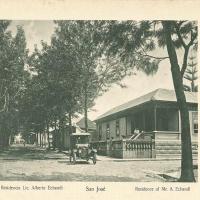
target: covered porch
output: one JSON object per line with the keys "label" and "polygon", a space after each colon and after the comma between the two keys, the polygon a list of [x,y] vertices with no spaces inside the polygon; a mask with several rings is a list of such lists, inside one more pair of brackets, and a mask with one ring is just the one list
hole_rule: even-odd
{"label": "covered porch", "polygon": [[181,129],[180,118],[180,114],[178,109],[176,105],[163,102],[161,103],[151,103],[147,105],[137,109],[132,110],[126,117],[127,132],[126,133],[127,138],[132,137],[130,136],[134,134],[135,130],[140,130],[138,131],[143,132],[146,134],[152,134],[152,139],[157,140],[179,140],[180,138]]}
{"label": "covered porch", "polygon": [[[118,116],[120,117],[125,118],[126,128],[126,132],[120,132],[122,139],[117,139],[109,137],[108,139],[103,141],[93,142],[92,144],[98,151],[99,155],[106,155],[111,157],[122,158],[163,158],[161,159],[170,158],[180,158],[181,154],[181,126],[180,113],[176,103],[160,102],[151,102],[149,103],[132,109],[125,112],[123,116]],[[194,125],[197,121],[197,111],[193,111],[191,107],[189,112],[192,140],[193,157],[196,158],[198,149],[197,134],[195,130],[193,130]],[[135,130],[139,130],[138,137],[133,137]]]}

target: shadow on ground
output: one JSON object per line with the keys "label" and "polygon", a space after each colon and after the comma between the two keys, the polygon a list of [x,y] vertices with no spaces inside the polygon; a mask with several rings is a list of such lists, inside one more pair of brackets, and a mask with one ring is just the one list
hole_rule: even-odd
{"label": "shadow on ground", "polygon": [[64,159],[63,154],[61,157],[60,154],[56,154],[56,152],[53,152],[50,150],[39,148],[33,145],[23,146],[18,145],[14,145],[9,148],[4,150],[1,150],[0,153],[0,159],[3,160],[9,160],[13,161],[20,160],[42,160],[53,159],[57,160]]}
{"label": "shadow on ground", "polygon": [[99,176],[91,175],[83,176],[82,174],[74,173],[54,173],[56,174],[41,176],[36,174],[30,175],[32,176],[27,176],[24,174],[17,174],[21,176],[19,177],[20,176],[13,177],[15,176],[9,177],[1,177],[0,175],[0,180],[3,181],[43,181],[72,181],[76,182],[78,181],[83,182],[87,181],[85,182],[136,182],[140,181],[132,178],[126,177],[107,176]]}

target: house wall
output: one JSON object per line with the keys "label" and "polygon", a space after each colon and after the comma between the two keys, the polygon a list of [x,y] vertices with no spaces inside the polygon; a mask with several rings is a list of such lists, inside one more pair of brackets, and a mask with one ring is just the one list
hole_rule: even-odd
{"label": "house wall", "polygon": [[90,130],[88,131],[91,135],[91,141],[97,141],[98,139],[98,134],[96,130]]}
{"label": "house wall", "polygon": [[116,123],[114,119],[113,121],[111,121],[109,122],[110,128],[110,138],[113,137],[114,138],[115,137],[115,133],[116,129],[115,124]]}
{"label": "house wall", "polygon": [[124,118],[120,118],[120,137],[125,136],[126,136],[126,117],[122,117]]}
{"label": "house wall", "polygon": [[[101,127],[102,125],[102,134],[101,132],[102,135],[101,140],[106,140],[106,131],[107,121],[106,123],[102,123]],[[109,122],[108,121],[108,123],[109,123]]]}
{"label": "house wall", "polygon": [[[110,138],[113,137],[113,139],[120,139],[124,136],[130,136],[135,128],[139,127],[145,132],[153,132],[157,131],[156,138],[154,139],[162,139],[164,140],[168,138],[173,140],[176,139],[180,139],[181,126],[180,117],[180,113],[178,109],[176,104],[171,104],[163,102],[155,105],[157,106],[156,113],[156,129],[155,127],[154,110],[152,104],[148,107],[143,107],[143,109],[135,111],[135,110],[131,111],[127,113],[124,113],[124,117],[119,117],[112,120],[108,120],[103,122],[97,121],[97,132],[99,136],[99,125],[103,126],[102,127],[102,136],[101,140],[106,140],[107,136],[106,135],[107,124],[109,123],[110,131]],[[190,118],[190,122],[192,137],[193,141],[197,139],[197,132],[195,135],[193,132],[194,120],[192,116],[192,112],[197,111],[197,105],[188,105]],[[120,133],[118,137],[116,134],[116,120],[119,120],[120,128]],[[134,122],[132,126],[132,122]]]}
{"label": "house wall", "polygon": [[97,123],[97,127],[98,135],[100,131],[99,129],[100,125],[102,130],[101,140],[106,140],[107,138],[107,124],[109,124],[110,134],[110,138],[118,139],[122,138],[122,134],[124,136],[126,136],[126,117],[121,117],[123,118],[116,119],[119,120],[119,135],[116,135],[116,120],[110,120],[110,121],[105,122],[101,123]]}
{"label": "house wall", "polygon": [[126,118],[127,122],[126,120],[127,128],[127,134],[125,135],[130,136],[131,134],[131,118],[132,117],[128,116]]}

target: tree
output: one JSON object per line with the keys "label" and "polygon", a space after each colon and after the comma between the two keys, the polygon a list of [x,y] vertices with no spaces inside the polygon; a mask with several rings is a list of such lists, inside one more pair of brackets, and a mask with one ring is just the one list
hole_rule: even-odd
{"label": "tree", "polygon": [[11,32],[7,31],[10,21],[2,20],[0,23],[0,44],[1,42],[0,49],[0,86],[1,84],[0,93],[0,134],[2,146],[8,146],[8,139],[11,134],[15,134],[19,129],[18,115],[19,113],[19,103],[20,99],[23,94],[25,84],[25,80],[27,76],[27,72],[24,69],[26,61],[27,55],[25,35],[22,27],[17,27],[17,32],[15,36],[12,36]]}
{"label": "tree", "polygon": [[[187,65],[188,54],[190,47],[194,45],[197,37],[197,28],[196,24],[190,22],[188,27],[186,27],[185,33],[181,35],[181,26],[185,22],[177,22],[163,21],[162,23],[165,33],[166,44],[171,66],[171,70],[173,79],[174,86],[181,117],[181,136],[182,150],[181,173],[180,181],[186,182],[190,182],[195,181],[193,172],[192,153],[191,138],[190,131],[189,114],[185,96],[184,91],[183,82],[183,78]],[[173,44],[172,34],[174,27],[178,37],[179,42],[180,42],[184,49],[184,56],[181,70],[180,68],[174,43]],[[189,34],[191,38],[187,44],[184,40],[184,34]]]}
{"label": "tree", "polygon": [[[193,21],[120,21],[104,21],[97,23],[95,38],[98,44],[104,45],[104,50],[102,53],[104,56],[118,58],[122,64],[120,70],[124,71],[133,70],[141,70],[148,74],[156,73],[160,62],[165,59],[169,59],[171,66],[171,71],[173,79],[173,82],[181,117],[181,138],[182,150],[181,173],[180,181],[195,181],[193,172],[192,155],[191,140],[189,119],[189,115],[185,96],[183,86],[183,78],[186,69],[189,52],[191,48],[196,49],[197,45],[197,23]],[[163,57],[154,56],[150,53],[156,48],[166,47],[168,56]],[[177,53],[178,48],[183,50],[183,58],[178,58]],[[116,70],[116,74],[121,71]],[[179,64],[182,63],[182,66]]]}
{"label": "tree", "polygon": [[[24,103],[24,115],[29,125],[32,124],[40,124],[41,131],[43,131],[46,125],[47,134],[49,135],[48,127],[55,123],[59,122],[59,127],[58,132],[60,136],[60,149],[63,147],[62,140],[66,126],[66,122],[67,120],[71,128],[71,120],[72,116],[74,116],[76,112],[80,112],[81,108],[81,98],[83,85],[82,84],[82,79],[81,66],[77,58],[77,54],[71,46],[73,45],[67,38],[62,36],[63,32],[59,33],[57,29],[57,31],[53,37],[50,45],[48,45],[44,42],[42,42],[42,49],[40,50],[36,49],[30,57],[29,62],[30,67],[36,74],[32,79],[30,83],[30,87],[27,91],[27,97],[25,97],[24,102],[30,99],[27,105]],[[28,116],[28,113],[34,113],[34,116]],[[36,129],[39,127],[35,127]]]}
{"label": "tree", "polygon": [[196,65],[197,67],[197,63],[195,62],[195,58],[196,57],[192,56],[190,57],[189,58],[190,62],[188,64],[187,68],[185,72],[184,78],[188,81],[190,82],[190,86],[189,86],[186,84],[184,84],[184,90],[187,91],[194,92],[198,92],[198,87],[199,86],[195,85],[195,81],[198,79],[197,74],[198,73],[197,69]]}
{"label": "tree", "polygon": [[[74,75],[78,77],[77,81],[79,89],[80,88],[78,97],[79,105],[79,110],[84,112],[85,118],[85,126],[86,132],[88,131],[87,116],[88,108],[92,106],[95,98],[99,95],[98,88],[99,81],[98,80],[98,76],[96,71],[97,67],[97,57],[98,59],[100,49],[97,48],[93,40],[93,35],[95,32],[94,21],[55,21],[56,25],[57,25],[55,33],[55,37],[53,39],[53,45],[57,44],[57,49],[65,49],[65,53],[63,50],[63,54],[68,57],[70,53],[73,60],[72,67],[78,69],[77,75]],[[73,85],[72,91],[75,89],[76,85]]]}
{"label": "tree", "polygon": [[[34,70],[36,75],[32,80],[27,95],[32,98],[37,98],[26,106],[24,105],[28,110],[24,113],[34,112],[38,113],[42,111],[44,112],[43,118],[39,117],[31,117],[26,115],[26,120],[29,119],[34,124],[38,124],[37,119],[40,119],[41,123],[45,121],[55,125],[59,121],[59,129],[58,129],[61,139],[62,137],[63,127],[67,119],[70,128],[71,126],[71,119],[78,113],[84,112],[85,118],[85,126],[87,132],[87,114],[88,110],[93,104],[96,97],[101,94],[112,81],[110,80],[116,80],[116,76],[108,75],[109,68],[104,68],[105,59],[99,58],[100,52],[102,51],[100,47],[96,45],[94,41],[95,26],[95,21],[56,21],[56,27],[54,35],[52,37],[50,46],[43,42],[41,52],[36,48],[34,53],[30,56],[29,63],[29,67]],[[25,97],[25,101],[30,98]],[[32,103],[32,108],[29,107]]]}

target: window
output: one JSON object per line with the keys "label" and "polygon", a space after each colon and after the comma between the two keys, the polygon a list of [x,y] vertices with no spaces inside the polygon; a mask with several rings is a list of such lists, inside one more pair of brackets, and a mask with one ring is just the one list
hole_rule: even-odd
{"label": "window", "polygon": [[196,112],[192,112],[192,123],[193,133],[196,134],[198,133],[198,113]]}
{"label": "window", "polygon": [[103,125],[99,124],[99,140],[103,139],[102,138],[102,126]]}
{"label": "window", "polygon": [[119,120],[116,120],[116,136],[119,136],[120,134],[120,125]]}
{"label": "window", "polygon": [[194,132],[195,134],[198,133],[198,123],[194,123]]}
{"label": "window", "polygon": [[108,122],[106,125],[106,138],[109,139],[110,137],[110,124]]}

